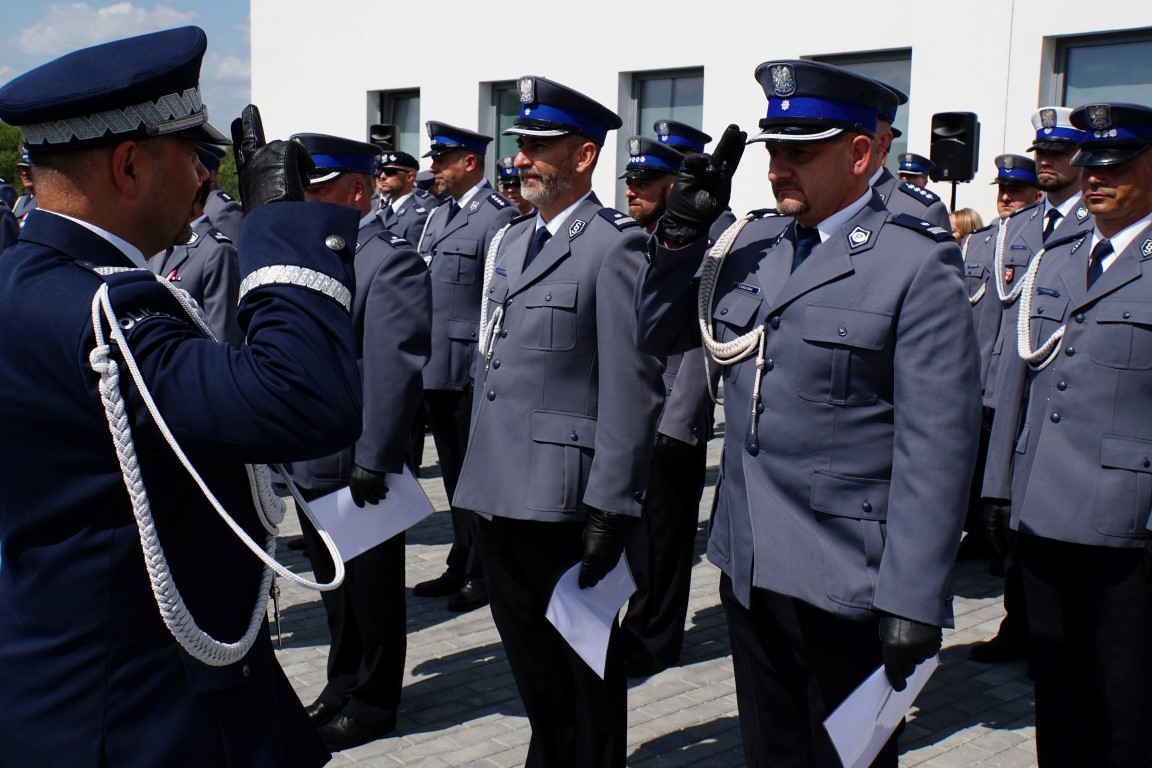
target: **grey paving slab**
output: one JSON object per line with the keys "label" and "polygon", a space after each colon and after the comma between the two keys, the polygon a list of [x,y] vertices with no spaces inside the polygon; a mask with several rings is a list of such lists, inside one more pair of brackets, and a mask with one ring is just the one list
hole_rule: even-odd
{"label": "grey paving slab", "polygon": [[[387,738],[335,755],[331,766],[366,768],[477,766],[507,768],[523,765],[530,733],[500,641],[487,607],[464,615],[447,612],[446,599],[409,597],[407,614],[408,648],[403,698],[397,731]],[[1022,768],[1035,765],[1031,686],[1024,663],[990,666],[968,660],[968,647],[995,634],[1001,617],[1000,580],[987,575],[984,562],[959,562],[955,582],[956,629],[946,632],[940,667],[910,715],[902,743],[901,765],[931,768]],[[691,766],[698,768],[736,768],[743,765],[728,639],[718,593],[719,572],[702,558],[719,454],[719,440],[709,450],[709,483],[702,504],[682,665],[629,684],[629,764],[635,768]],[[328,637],[323,608],[317,594],[282,584],[281,608],[282,648],[276,652],[298,694],[307,705],[317,696],[324,684]],[[448,508],[431,441],[427,441],[421,483],[438,512],[407,533],[407,586],[441,574],[452,536]],[[305,557],[282,546],[278,556],[299,573],[310,569]],[[290,512],[283,529],[285,541],[299,534],[296,516]]]}

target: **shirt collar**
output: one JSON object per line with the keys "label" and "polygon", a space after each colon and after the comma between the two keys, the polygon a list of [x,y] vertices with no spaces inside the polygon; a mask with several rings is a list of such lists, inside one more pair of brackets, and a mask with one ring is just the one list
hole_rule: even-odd
{"label": "shirt collar", "polygon": [[39,208],[38,210],[69,220],[81,226],[99,236],[118,249],[137,267],[147,269],[147,264],[140,250],[118,236],[91,223],[62,213]]}
{"label": "shirt collar", "polygon": [[575,202],[555,216],[548,222],[543,222],[541,216],[538,211],[535,218],[535,230],[545,227],[548,229],[551,235],[556,235],[559,231],[567,219],[579,205],[591,196],[592,191],[590,190]]}

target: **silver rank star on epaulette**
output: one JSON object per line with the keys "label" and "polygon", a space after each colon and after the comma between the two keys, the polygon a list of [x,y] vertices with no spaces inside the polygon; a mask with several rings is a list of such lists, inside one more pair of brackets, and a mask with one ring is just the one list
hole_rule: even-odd
{"label": "silver rank star on epaulette", "polygon": [[[494,193],[488,196],[488,201],[496,207],[501,209],[507,207],[510,203],[498,194]],[[470,211],[475,211],[479,205],[479,201],[475,201],[470,208]]]}
{"label": "silver rank star on epaulette", "polygon": [[231,244],[233,241],[222,232],[218,230],[210,230],[209,235],[218,242],[226,244]]}
{"label": "silver rank star on epaulette", "polygon": [[622,230],[634,226],[640,226],[638,222],[633,218],[614,209],[608,208],[602,208],[598,213],[603,218],[615,225],[618,229]]}
{"label": "silver rank star on epaulette", "polygon": [[1087,233],[1085,233],[1075,244],[1070,251],[1070,255],[1075,253],[1088,239]]}

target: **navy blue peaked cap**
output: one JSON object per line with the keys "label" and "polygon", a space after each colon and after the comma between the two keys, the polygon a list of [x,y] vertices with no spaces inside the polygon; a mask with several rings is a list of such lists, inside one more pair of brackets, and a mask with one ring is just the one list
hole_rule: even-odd
{"label": "navy blue peaked cap", "polygon": [[1152,108],[1143,105],[1124,103],[1099,103],[1082,106],[1072,111],[1069,119],[1074,127],[1084,132],[1082,139],[1077,144],[1078,151],[1069,162],[1075,166],[1103,166],[1119,164],[1138,156],[1152,146]]}
{"label": "navy blue peaked cap", "polygon": [[208,41],[202,28],[190,26],[115,41],[69,53],[17,77],[0,88],[0,120],[20,127],[30,155],[111,144],[126,140],[168,135],[219,144],[232,143],[207,122],[207,111],[202,102],[199,87],[200,66]]}
{"label": "navy blue peaked cap", "polygon": [[631,178],[639,179],[677,173],[685,157],[682,152],[651,138],[640,136],[633,136],[628,139],[629,158],[624,171],[618,178],[626,179]]}
{"label": "navy blue peaked cap", "polygon": [[518,90],[521,107],[519,115],[514,121],[512,127],[504,131],[502,135],[520,135],[550,137],[579,134],[584,136],[602,146],[609,130],[619,129],[623,124],[622,119],[615,113],[587,96],[559,83],[538,76],[525,76],[518,79]]}
{"label": "navy blue peaked cap", "polygon": [[210,144],[202,144],[197,145],[196,151],[201,163],[207,170],[212,171],[218,170],[220,163],[226,152],[224,149]]}
{"label": "navy blue peaked cap", "polygon": [[377,176],[380,170],[386,167],[395,167],[404,168],[415,171],[419,171],[419,162],[415,157],[408,153],[396,150],[386,150],[380,154],[376,168]]}
{"label": "navy blue peaked cap", "polygon": [[935,166],[931,160],[918,154],[912,153],[901,153],[898,159],[899,161],[898,169],[899,174],[928,175]]}
{"label": "navy blue peaked cap", "polygon": [[703,153],[706,144],[713,139],[710,135],[694,127],[679,121],[663,119],[655,121],[653,128],[659,142],[675,148],[685,153]]}
{"label": "navy blue peaked cap", "polygon": [[991,183],[996,185],[1021,186],[1038,186],[1036,171],[1036,165],[1033,159],[1023,155],[1005,154],[996,157],[995,161],[998,171],[996,179]]}
{"label": "navy blue peaked cap", "polygon": [[514,164],[514,156],[504,156],[497,162],[497,175],[499,183],[520,183],[520,174],[519,170]]}
{"label": "navy blue peaked cap", "polygon": [[306,133],[292,135],[291,140],[298,142],[307,149],[317,167],[309,174],[311,184],[322,184],[333,180],[343,173],[358,173],[373,176],[376,170],[376,161],[382,150],[377,145],[325,134]]}
{"label": "navy blue peaked cap", "polygon": [[818,142],[832,139],[845,131],[860,132],[874,137],[879,113],[893,109],[907,99],[904,95],[877,81],[842,68],[816,61],[802,60],[767,61],[757,67],[755,75],[768,99],[767,116],[758,123],[762,131],[749,141],[784,142]]}
{"label": "navy blue peaked cap", "polygon": [[485,155],[489,144],[494,138],[477,132],[436,121],[426,121],[426,129],[431,142],[431,149],[422,157],[434,157],[454,151],[465,150],[481,155]]}

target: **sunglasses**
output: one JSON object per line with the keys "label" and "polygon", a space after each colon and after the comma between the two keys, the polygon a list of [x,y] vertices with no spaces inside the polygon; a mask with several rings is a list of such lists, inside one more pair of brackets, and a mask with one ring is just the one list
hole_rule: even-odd
{"label": "sunglasses", "polygon": [[381,174],[386,176],[391,177],[400,173],[404,173],[409,171],[411,169],[392,167],[385,167],[380,170]]}

